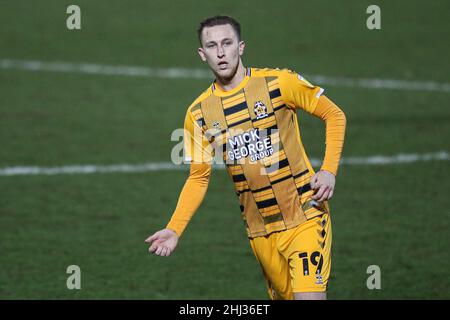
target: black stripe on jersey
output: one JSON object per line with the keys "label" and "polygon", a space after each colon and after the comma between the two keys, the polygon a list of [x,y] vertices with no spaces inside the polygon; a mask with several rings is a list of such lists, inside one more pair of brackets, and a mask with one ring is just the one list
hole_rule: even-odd
{"label": "black stripe on jersey", "polygon": [[230,107],[226,109],[224,109],[224,112],[225,116],[229,116],[234,113],[236,113],[240,111],[245,110],[247,108],[247,104],[246,101],[243,102],[234,106]]}
{"label": "black stripe on jersey", "polygon": [[274,108],[274,109],[272,110],[277,111],[283,108],[283,107],[287,107],[285,106],[287,105],[283,104],[279,106]]}
{"label": "black stripe on jersey", "polygon": [[204,118],[202,118],[204,117],[200,118],[197,120],[196,120],[198,125],[201,127],[205,126],[206,124]]}
{"label": "black stripe on jersey", "polygon": [[226,130],[218,131],[220,130],[215,129],[211,129],[206,132],[205,131],[205,135],[207,138],[212,137],[217,138],[226,133]]}
{"label": "black stripe on jersey", "polygon": [[264,129],[262,130],[267,130],[265,131],[269,134],[271,134],[273,130],[274,131],[278,130],[277,124],[275,124],[272,126]]}
{"label": "black stripe on jersey", "polygon": [[246,180],[245,175],[243,174],[239,174],[237,175],[233,175],[232,177],[234,182],[242,182]]}
{"label": "black stripe on jersey", "polygon": [[251,191],[251,190],[247,188],[248,189],[239,190],[238,192],[238,196],[243,193]]}
{"label": "black stripe on jersey", "polygon": [[304,185],[298,188],[297,188],[299,195],[300,195],[307,192],[311,190],[311,185],[308,183]]}
{"label": "black stripe on jersey", "polygon": [[307,169],[303,171],[298,174],[293,176],[294,179],[298,178],[308,173],[310,171]]}
{"label": "black stripe on jersey", "polygon": [[276,198],[274,198],[270,199],[261,201],[256,201],[257,207],[260,209],[266,208],[277,204]]}
{"label": "black stripe on jersey", "polygon": [[288,162],[287,158],[282,160],[277,163],[275,163],[270,166],[266,166],[266,171],[269,175],[270,174],[276,171],[285,167],[289,166],[289,162]]}
{"label": "black stripe on jersey", "polygon": [[283,217],[281,213],[279,213],[265,217],[263,217],[265,225],[266,224],[268,224],[273,223],[279,221],[283,221]]}
{"label": "black stripe on jersey", "polygon": [[252,118],[247,118],[245,119],[244,119],[232,124],[228,124],[229,129],[230,128],[246,122],[250,120]]}
{"label": "black stripe on jersey", "polygon": [[268,190],[272,188],[272,186],[270,185],[259,189],[253,190],[252,189],[252,193],[256,193]]}
{"label": "black stripe on jersey", "polygon": [[284,177],[271,182],[273,184],[271,185],[276,184],[285,180],[292,177],[292,175],[290,174]]}
{"label": "black stripe on jersey", "polygon": [[273,99],[281,96],[281,93],[279,89],[276,89],[269,92],[269,94],[271,99]]}

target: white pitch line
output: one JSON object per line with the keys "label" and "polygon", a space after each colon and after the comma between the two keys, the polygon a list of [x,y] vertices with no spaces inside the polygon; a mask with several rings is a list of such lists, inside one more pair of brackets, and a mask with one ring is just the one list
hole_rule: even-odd
{"label": "white pitch line", "polygon": [[366,157],[351,157],[342,159],[342,164],[347,165],[384,165],[397,164],[418,162],[435,160],[440,161],[450,161],[450,154],[445,151],[439,151],[439,152],[423,154],[400,154],[392,156],[388,156],[378,155]]}
{"label": "white pitch line", "polygon": [[[0,176],[35,175],[49,175],[72,174],[118,173],[135,173],[171,170],[187,170],[187,165],[178,165],[168,162],[154,162],[156,163],[132,164],[98,165],[75,165],[56,167],[19,166],[13,167],[0,168]],[[423,154],[400,154],[392,156],[386,156],[380,155],[365,157],[354,157],[342,158],[341,165],[384,165],[408,163],[427,161],[450,161],[450,154],[444,150],[439,152]],[[319,167],[322,161],[313,157],[310,161],[313,167]],[[225,169],[224,165],[215,165],[215,169]]]}
{"label": "white pitch line", "polygon": [[[212,75],[210,71],[204,69],[184,68],[155,68],[140,66],[114,65],[105,65],[89,63],[53,62],[48,62],[32,60],[0,59],[0,69],[5,69],[31,71],[38,71],[91,74],[102,75],[113,75],[137,77],[167,78],[176,79],[180,78],[212,79]],[[450,92],[450,83],[445,82],[421,81],[416,81],[392,79],[361,78],[336,77],[321,75],[305,75],[308,80],[319,85],[342,87],[355,87],[373,89],[407,90],[416,91],[427,91]]]}

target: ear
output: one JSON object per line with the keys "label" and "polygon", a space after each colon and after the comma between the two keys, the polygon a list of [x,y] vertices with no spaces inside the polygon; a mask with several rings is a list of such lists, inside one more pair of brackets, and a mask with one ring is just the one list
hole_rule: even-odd
{"label": "ear", "polygon": [[198,48],[198,53],[200,57],[203,62],[206,62],[206,56],[204,52],[203,48],[199,47],[201,48]]}
{"label": "ear", "polygon": [[242,56],[244,52],[245,47],[245,43],[244,41],[240,41],[239,44],[239,55]]}

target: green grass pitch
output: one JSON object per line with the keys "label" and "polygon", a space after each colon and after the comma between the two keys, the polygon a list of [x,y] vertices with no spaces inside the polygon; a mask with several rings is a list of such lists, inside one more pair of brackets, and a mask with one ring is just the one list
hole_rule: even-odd
{"label": "green grass pitch", "polygon": [[[267,299],[262,273],[251,252],[240,216],[239,205],[225,171],[214,171],[206,198],[182,238],[174,256],[163,258],[148,254],[144,238],[166,225],[188,172],[183,170],[140,173],[0,176],[0,299]],[[66,9],[72,0],[32,2],[22,0],[3,3],[0,12],[0,59],[11,59],[160,67],[205,68],[197,56],[196,26],[203,17],[220,13],[229,14],[240,20],[247,45],[244,61],[246,66],[290,68],[305,74],[339,77],[393,79],[449,83],[448,1],[377,1],[382,13],[382,30],[366,29],[366,9],[371,1],[237,1],[134,1],[126,4],[122,1],[76,1],[81,9],[82,30],[70,31],[66,29]],[[107,164],[170,161],[170,152],[175,143],[169,139],[172,130],[182,127],[186,108],[211,82],[207,79],[166,79],[0,69],[0,168],[15,166],[60,166],[74,164]],[[449,201],[450,177],[448,160],[379,166],[342,166],[338,175],[335,195],[331,202],[333,226],[333,263],[328,295],[330,299],[449,299]],[[355,87],[325,86],[326,94],[346,112],[348,124],[344,153],[345,157],[450,151],[450,93],[441,91],[370,89]],[[324,127],[320,120],[299,112],[300,127],[307,152],[311,157],[321,158],[324,151]],[[66,268],[73,264],[81,267],[81,290],[68,290]],[[368,265],[380,265],[382,290],[367,290]]]}

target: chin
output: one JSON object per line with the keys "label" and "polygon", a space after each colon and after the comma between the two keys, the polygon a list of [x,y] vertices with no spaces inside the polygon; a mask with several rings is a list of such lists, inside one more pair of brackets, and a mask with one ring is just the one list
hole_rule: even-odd
{"label": "chin", "polygon": [[223,79],[227,80],[231,80],[234,76],[236,72],[236,69],[231,69],[229,68],[225,70],[217,70],[216,72],[217,76]]}

